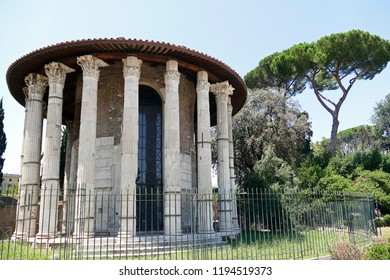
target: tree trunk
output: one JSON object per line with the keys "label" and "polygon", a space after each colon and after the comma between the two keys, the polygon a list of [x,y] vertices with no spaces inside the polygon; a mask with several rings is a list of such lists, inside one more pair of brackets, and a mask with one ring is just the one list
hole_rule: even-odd
{"label": "tree trunk", "polygon": [[338,116],[338,112],[334,112],[332,115],[332,126],[330,144],[330,151],[332,156],[335,156],[337,151],[338,142],[337,139],[337,135],[339,124]]}

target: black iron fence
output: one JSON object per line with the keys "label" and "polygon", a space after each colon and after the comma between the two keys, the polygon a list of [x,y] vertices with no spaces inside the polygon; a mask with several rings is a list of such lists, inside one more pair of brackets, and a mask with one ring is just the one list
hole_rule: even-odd
{"label": "black iron fence", "polygon": [[92,192],[74,189],[30,192],[22,191],[12,199],[12,194],[2,196],[0,202],[0,259],[135,259],[140,260],[171,259],[211,259],[215,260],[230,259],[254,260],[259,259],[295,259],[316,258],[328,255],[330,246],[338,241],[346,241],[363,246],[369,243],[372,236],[377,234],[374,218],[374,203],[372,195],[357,193],[334,193],[303,191],[292,191],[280,192],[256,189],[244,191],[240,190],[237,194],[200,194],[185,190],[178,192],[164,190],[147,186],[138,186],[136,193],[120,193],[105,189],[96,189]]}

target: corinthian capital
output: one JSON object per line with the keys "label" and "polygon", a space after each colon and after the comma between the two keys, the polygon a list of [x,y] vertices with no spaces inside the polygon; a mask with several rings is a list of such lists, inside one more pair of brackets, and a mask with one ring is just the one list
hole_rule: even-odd
{"label": "corinthian capital", "polygon": [[142,60],[132,56],[130,56],[125,59],[122,60],[124,65],[123,68],[124,77],[130,76],[134,76],[138,78],[139,80],[140,76],[141,68],[142,64]]}
{"label": "corinthian capital", "polygon": [[210,87],[210,83],[208,81],[208,73],[205,71],[199,71],[197,74],[197,85],[196,90],[197,92],[201,91],[205,91],[209,92]]}
{"label": "corinthian capital", "polygon": [[49,85],[51,83],[55,83],[59,84],[64,85],[67,72],[68,73],[70,73],[76,71],[62,63],[58,62],[52,62],[50,63],[45,65],[45,72],[48,77],[49,81]]}
{"label": "corinthian capital", "polygon": [[83,55],[85,56],[77,57],[77,64],[82,68],[83,72],[83,77],[93,77],[97,79],[99,78],[100,71],[97,69],[100,67],[104,67],[109,66],[107,63],[102,60],[91,55]]}
{"label": "corinthian capital", "polygon": [[45,92],[45,88],[47,87],[48,83],[48,79],[46,76],[35,73],[29,73],[25,78],[25,82],[28,88],[28,98],[31,99],[42,100],[43,97]]}
{"label": "corinthian capital", "polygon": [[176,82],[178,83],[180,79],[180,72],[178,72],[178,65],[177,61],[173,60],[169,60],[171,61],[167,61],[166,66],[166,71],[164,76],[165,78],[165,83],[170,82]]}
{"label": "corinthian capital", "polygon": [[24,87],[22,88],[23,92],[23,93],[25,97],[25,102],[27,105],[28,99],[28,87]]}
{"label": "corinthian capital", "polygon": [[179,72],[176,70],[167,70],[165,73],[165,82],[170,81],[179,82],[180,78],[180,72]]}
{"label": "corinthian capital", "polygon": [[210,87],[210,91],[214,93],[217,96],[222,94],[223,95],[232,95],[234,90],[234,88],[227,82],[229,81],[224,81],[224,82],[212,84]]}
{"label": "corinthian capital", "polygon": [[210,88],[210,83],[206,81],[198,81],[197,84],[196,91],[206,91],[208,92]]}

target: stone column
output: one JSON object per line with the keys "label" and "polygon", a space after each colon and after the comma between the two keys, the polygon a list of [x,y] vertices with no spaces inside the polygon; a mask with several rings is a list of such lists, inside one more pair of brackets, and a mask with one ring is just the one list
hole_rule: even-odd
{"label": "stone column", "polygon": [[214,231],[213,227],[212,198],[211,158],[211,144],[210,121],[209,98],[209,92],[210,84],[208,81],[208,73],[205,71],[199,71],[197,74],[197,85],[196,89],[197,93],[197,171],[198,193],[198,213],[197,217],[198,221],[198,227],[197,232],[202,234],[205,233],[213,233]]}
{"label": "stone column", "polygon": [[230,170],[229,157],[230,159],[229,146],[229,138],[228,115],[228,100],[234,89],[227,81],[219,83],[212,84],[210,88],[215,95],[217,108],[217,146],[218,150],[217,159],[218,163],[217,170],[218,174],[217,174],[219,194],[219,231],[224,232],[232,232],[232,196],[231,191]]}
{"label": "stone column", "polygon": [[63,102],[63,90],[65,82],[66,74],[75,70],[61,63],[53,62],[45,65],[45,70],[49,83],[49,90],[47,110],[46,132],[44,154],[42,168],[42,180],[40,206],[39,231],[36,237],[41,239],[54,238],[57,234],[58,208],[60,169],[61,139],[62,114]]}
{"label": "stone column", "polygon": [[[21,153],[20,170],[20,174],[22,173],[23,167],[23,162],[24,154],[23,156],[24,148],[24,140],[26,133],[26,128],[27,110],[28,104],[27,104],[29,99],[28,96],[28,87],[23,87],[23,91],[25,98],[25,117],[24,122],[23,139]],[[20,187],[23,183],[22,182],[22,177],[20,177],[19,182]]]}
{"label": "stone column", "polygon": [[35,236],[36,232],[37,216],[39,193],[41,149],[42,129],[42,100],[45,93],[45,89],[48,84],[47,77],[36,73],[31,73],[24,78],[28,88],[28,102],[26,102],[26,113],[23,146],[23,163],[21,171],[22,177],[19,193],[18,205],[16,223],[16,228],[14,234],[14,238],[27,238]]}
{"label": "stone column", "polygon": [[236,192],[237,190],[235,182],[234,159],[234,151],[233,138],[232,121],[232,117],[233,107],[231,103],[231,97],[229,97],[228,100],[228,122],[229,144],[229,156],[230,176],[230,180],[232,195],[232,217],[233,229],[238,231],[240,228],[238,222],[237,203],[237,199]]}
{"label": "stone column", "polygon": [[62,212],[62,232],[68,235],[72,233],[70,230],[73,230],[73,226],[71,226],[73,223],[74,211],[75,203],[74,205],[75,192],[73,184],[71,180],[71,171],[72,149],[74,139],[73,134],[74,136],[74,125],[73,121],[66,121],[67,140],[65,161],[64,180],[63,184],[64,186],[64,194]]}
{"label": "stone column", "polygon": [[164,232],[165,236],[178,235],[182,234],[181,227],[181,198],[180,175],[180,125],[179,102],[179,88],[180,74],[178,71],[178,62],[171,60],[166,63],[165,82],[165,101],[164,110],[163,149],[164,160],[163,165],[164,173]]}
{"label": "stone column", "polygon": [[75,234],[80,237],[89,238],[94,236],[95,199],[94,192],[95,170],[96,127],[97,117],[97,103],[98,81],[100,72],[97,68],[109,66],[104,61],[91,55],[86,55],[77,58],[77,64],[80,65],[83,71],[83,82],[82,95],[79,140],[77,179],[77,191],[76,224]]}
{"label": "stone column", "polygon": [[135,202],[136,194],[136,181],[138,169],[138,127],[139,105],[139,80],[142,61],[135,57],[130,56],[123,60],[123,69],[125,82],[124,89],[124,105],[123,112],[122,135],[121,144],[122,148],[121,161],[121,199],[120,236],[125,237],[135,235],[136,231],[136,206]]}
{"label": "stone column", "polygon": [[[79,140],[77,139],[72,142],[71,148],[70,170],[69,175],[69,187],[67,192],[67,196],[66,227],[66,234],[70,235],[74,233],[75,223],[76,209],[79,207],[76,205],[77,191],[77,175],[78,153],[78,146]],[[73,135],[77,132],[73,131]]]}

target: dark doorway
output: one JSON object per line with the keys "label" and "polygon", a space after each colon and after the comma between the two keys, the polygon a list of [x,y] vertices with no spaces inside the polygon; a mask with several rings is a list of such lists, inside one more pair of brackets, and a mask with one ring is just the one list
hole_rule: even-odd
{"label": "dark doorway", "polygon": [[137,199],[137,232],[163,231],[163,196],[162,151],[162,102],[158,93],[150,87],[141,85],[139,88],[139,130],[138,153]]}

